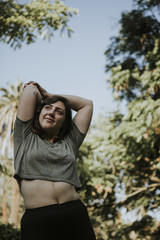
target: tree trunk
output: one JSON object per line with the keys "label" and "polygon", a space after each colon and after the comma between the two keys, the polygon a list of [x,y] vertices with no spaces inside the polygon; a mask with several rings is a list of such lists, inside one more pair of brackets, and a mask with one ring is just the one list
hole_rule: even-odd
{"label": "tree trunk", "polygon": [[6,215],[6,190],[5,183],[6,183],[5,179],[6,181],[5,176],[3,173],[3,180],[4,178],[3,186],[3,190],[2,205],[2,219],[3,223],[6,223],[7,218]]}

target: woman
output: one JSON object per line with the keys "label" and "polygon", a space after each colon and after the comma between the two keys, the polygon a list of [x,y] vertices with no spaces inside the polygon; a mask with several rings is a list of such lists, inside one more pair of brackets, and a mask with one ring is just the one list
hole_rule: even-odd
{"label": "woman", "polygon": [[[21,239],[24,240],[73,240],[96,240],[95,235],[89,219],[86,207],[79,198],[77,191],[81,186],[77,173],[76,160],[77,151],[85,137],[91,121],[93,108],[92,101],[80,97],[67,95],[59,96],[46,92],[38,83],[32,82],[28,82],[24,87],[19,100],[17,116],[14,129],[14,141],[15,177],[19,185],[21,193],[23,197],[26,210],[21,221]],[[77,112],[72,121],[71,113],[71,109]]]}

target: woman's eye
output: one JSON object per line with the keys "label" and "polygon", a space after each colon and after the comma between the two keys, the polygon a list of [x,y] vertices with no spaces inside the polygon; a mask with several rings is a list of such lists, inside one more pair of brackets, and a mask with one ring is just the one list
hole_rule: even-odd
{"label": "woman's eye", "polygon": [[45,106],[45,110],[46,109],[48,110],[52,108],[49,106]]}
{"label": "woman's eye", "polygon": [[63,112],[59,110],[56,112],[60,115],[64,114],[63,113]]}

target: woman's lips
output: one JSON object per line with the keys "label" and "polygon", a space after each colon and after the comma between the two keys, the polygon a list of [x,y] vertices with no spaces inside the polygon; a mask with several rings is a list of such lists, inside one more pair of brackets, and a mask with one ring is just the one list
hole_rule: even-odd
{"label": "woman's lips", "polygon": [[44,118],[49,121],[54,122],[54,120],[50,118]]}

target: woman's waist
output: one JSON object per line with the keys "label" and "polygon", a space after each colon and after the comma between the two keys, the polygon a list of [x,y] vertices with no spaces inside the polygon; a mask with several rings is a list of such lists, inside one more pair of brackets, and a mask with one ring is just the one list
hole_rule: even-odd
{"label": "woman's waist", "polygon": [[55,182],[43,180],[24,180],[24,178],[21,182],[21,192],[24,199],[24,203],[26,208],[32,208],[44,206],[52,204],[63,203],[65,202],[79,199],[79,195],[76,191],[74,186],[68,183],[64,182]]}

